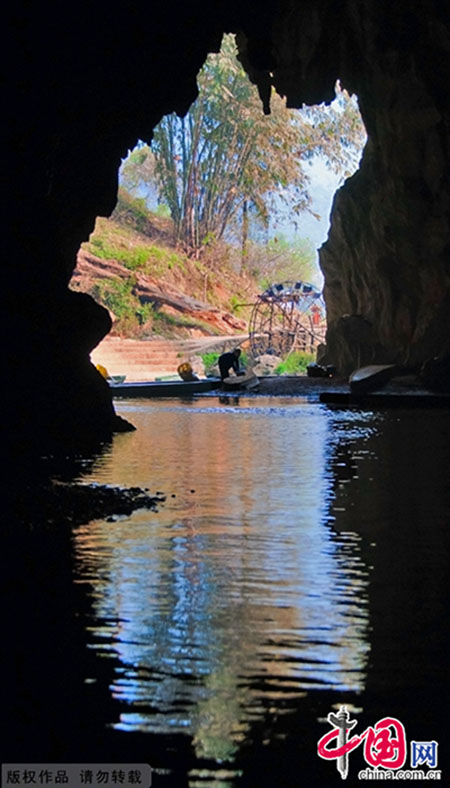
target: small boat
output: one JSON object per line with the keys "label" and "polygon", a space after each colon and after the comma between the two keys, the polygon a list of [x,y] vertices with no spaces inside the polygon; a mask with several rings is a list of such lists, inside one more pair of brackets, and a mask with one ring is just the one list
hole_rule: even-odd
{"label": "small boat", "polygon": [[354,371],[349,377],[350,391],[357,393],[361,393],[376,390],[384,386],[394,377],[402,372],[402,368],[394,364],[387,365],[371,365],[362,367]]}
{"label": "small boat", "polygon": [[107,377],[108,381],[114,384],[119,384],[124,382],[126,378],[126,375],[111,375]]}
{"label": "small boat", "polygon": [[189,397],[195,394],[212,391],[220,386],[220,378],[208,378],[191,381],[176,380],[156,381],[131,382],[115,383],[110,383],[110,387],[114,398],[127,398],[176,397]]}

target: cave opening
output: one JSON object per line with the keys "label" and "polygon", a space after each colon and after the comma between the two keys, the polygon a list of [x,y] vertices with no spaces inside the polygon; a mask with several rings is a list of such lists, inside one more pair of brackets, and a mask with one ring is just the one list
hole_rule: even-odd
{"label": "cave opening", "polygon": [[[213,406],[159,404],[152,412],[144,448],[140,443],[145,429],[111,438],[117,424],[106,384],[93,369],[88,356],[112,327],[108,314],[84,294],[67,291],[81,239],[89,237],[96,216],[108,216],[116,204],[118,163],[138,139],[148,139],[161,116],[186,113],[196,94],[195,75],[224,30],[239,30],[242,59],[266,104],[273,85],[293,107],[333,100],[336,73],[358,98],[370,138],[360,168],[335,198],[333,226],[321,254],[330,324],[329,350],[344,375],[361,357],[361,325],[366,359],[411,365],[415,371],[432,359],[444,364],[450,350],[449,175],[450,39],[447,8],[443,3],[365,2],[178,4],[150,9],[139,2],[127,8],[79,2],[47,17],[41,6],[19,2],[5,9],[11,46],[6,119],[10,156],[6,156],[5,307],[6,468],[4,472],[6,629],[5,759],[10,763],[94,763],[150,761],[161,786],[296,786],[301,778],[313,785],[330,785],[337,765],[318,758],[317,743],[329,728],[327,715],[347,707],[360,732],[389,717],[405,724],[405,764],[415,744],[441,745],[447,735],[442,710],[449,639],[447,607],[449,402],[428,409],[350,408],[283,399],[276,411],[231,397]],[[120,496],[106,507],[117,449],[128,456],[119,481],[125,485],[161,482],[169,507],[144,514]],[[50,488],[39,463],[56,451],[67,461]],[[120,407],[124,416],[145,426],[146,414],[137,402]],[[366,764],[362,747],[349,757],[352,781]],[[88,435],[97,444],[86,459],[78,447]],[[207,471],[186,461],[195,445]],[[439,774],[430,756],[421,765],[427,774]],[[374,777],[393,764],[376,762]],[[81,476],[81,485],[60,484]]]}
{"label": "cave opening", "polygon": [[[92,379],[88,386],[87,354],[109,330],[107,315],[67,290],[81,241],[88,238],[97,216],[109,216],[117,198],[117,170],[121,160],[139,139],[148,139],[160,118],[176,111],[182,117],[196,98],[196,76],[209,52],[217,52],[224,30],[238,34],[240,58],[267,109],[272,89],[287,97],[289,108],[333,101],[336,74],[358,99],[370,139],[359,171],[335,197],[333,225],[321,252],[329,326],[334,326],[326,342],[334,362],[345,375],[360,355],[358,345],[365,343],[365,359],[411,365],[415,370],[437,358],[444,378],[449,345],[448,202],[448,20],[441,4],[411,9],[406,3],[380,4],[375,8],[351,3],[339,12],[333,3],[278,7],[268,0],[256,11],[251,5],[203,6],[193,15],[188,8],[179,9],[174,20],[168,8],[134,11],[125,19],[114,13],[106,27],[101,6],[93,13],[84,5],[48,27],[42,16],[29,9],[10,11],[11,51],[27,53],[8,76],[10,105],[8,120],[11,155],[5,158],[8,211],[5,259],[15,260],[6,273],[7,321],[11,328],[5,361],[16,390],[26,391],[29,377],[51,380],[31,408],[23,396],[20,407],[11,400],[14,427],[27,438],[35,426],[44,442],[53,418],[46,403],[53,398],[61,412],[55,423],[60,424],[69,413],[78,412],[77,423],[95,427],[82,403],[87,389],[100,402],[103,397]],[[352,317],[357,342],[348,334],[346,316]],[[76,370],[67,386],[62,368]],[[112,414],[100,419],[105,399],[96,414],[105,426]],[[86,41],[86,53],[80,58],[79,40]],[[41,424],[34,425],[34,411],[42,413]],[[120,45],[133,56],[122,59]]]}
{"label": "cave opening", "polygon": [[[337,80],[333,102],[299,109],[287,109],[285,99],[272,90],[270,115],[264,115],[260,96],[239,61],[233,35],[225,35],[219,53],[209,55],[197,77],[199,96],[184,116],[166,115],[155,128],[150,145],[140,141],[120,165],[118,200],[110,219],[97,220],[95,231],[83,245],[72,280],[72,287],[89,293],[110,311],[113,321],[112,336],[139,339],[160,336],[171,338],[194,336],[208,327],[182,311],[147,290],[140,277],[150,277],[164,290],[178,288],[178,292],[205,302],[205,309],[218,305],[218,288],[228,289],[228,300],[219,301],[221,309],[243,319],[235,321],[235,333],[241,335],[251,315],[235,306],[251,299],[275,282],[303,280],[322,290],[323,278],[318,259],[318,250],[327,237],[334,192],[357,171],[367,138],[355,95],[350,97]],[[104,368],[110,356],[105,344],[93,354]],[[127,373],[125,358],[120,369],[112,358],[114,374]],[[108,271],[102,260],[115,260],[121,265]],[[95,258],[100,258],[99,279],[95,279]],[[197,272],[186,260],[196,260]],[[222,322],[225,333],[231,327]]]}

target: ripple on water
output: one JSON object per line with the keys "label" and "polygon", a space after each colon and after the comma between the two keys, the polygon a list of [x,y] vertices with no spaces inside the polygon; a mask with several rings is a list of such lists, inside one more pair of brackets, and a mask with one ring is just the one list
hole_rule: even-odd
{"label": "ripple on water", "polygon": [[76,530],[77,579],[92,584],[92,606],[87,625],[91,649],[115,659],[110,691],[118,706],[118,717],[109,722],[118,729],[162,733],[185,732],[194,737],[198,757],[231,758],[249,727],[271,707],[281,714],[285,703],[320,689],[359,691],[364,683],[367,660],[367,594],[368,572],[360,553],[359,536],[350,529],[338,535],[330,524],[329,506],[335,497],[333,472],[329,469],[335,446],[359,444],[355,462],[364,462],[364,440],[377,431],[377,419],[369,415],[332,413],[325,408],[283,398],[279,402],[267,401],[168,403],[121,403],[120,412],[137,424],[138,432],[120,436],[97,465],[89,478],[102,483],[135,484],[178,494],[158,513],[139,512],[110,524],[100,520]]}

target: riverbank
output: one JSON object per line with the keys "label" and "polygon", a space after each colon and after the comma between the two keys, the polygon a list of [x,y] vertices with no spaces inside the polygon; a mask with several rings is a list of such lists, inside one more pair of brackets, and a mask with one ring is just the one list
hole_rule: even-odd
{"label": "riverbank", "polygon": [[347,392],[349,389],[348,381],[343,378],[313,378],[306,376],[296,376],[271,376],[259,378],[259,385],[258,394],[269,396],[278,396],[289,395],[302,397],[305,396],[317,396],[317,400],[323,392]]}
{"label": "riverbank", "polygon": [[[194,396],[216,397],[223,398],[248,396],[257,397],[289,397],[302,399],[306,398],[310,403],[322,403],[368,407],[429,407],[450,408],[450,393],[426,389],[418,377],[411,375],[399,377],[375,389],[361,392],[352,392],[347,379],[339,378],[314,378],[293,375],[291,376],[270,376],[257,378],[234,378],[222,384],[218,378],[202,379],[195,382],[184,382],[179,379],[157,382],[153,381],[133,383],[125,383],[111,385],[114,400],[138,399],[143,400],[189,399]],[[247,387],[246,381],[254,384]]]}
{"label": "riverbank", "polygon": [[[271,376],[259,378],[259,387],[256,395],[271,396],[290,396],[307,397],[311,401],[319,401],[322,394],[334,394],[345,395],[350,394],[350,386],[347,378],[312,378],[306,376]],[[444,397],[440,394],[427,389],[415,375],[406,376],[398,377],[373,392],[374,397],[385,395],[408,396],[413,395],[427,399],[447,399],[448,395]],[[244,390],[236,389],[236,393],[244,393]]]}

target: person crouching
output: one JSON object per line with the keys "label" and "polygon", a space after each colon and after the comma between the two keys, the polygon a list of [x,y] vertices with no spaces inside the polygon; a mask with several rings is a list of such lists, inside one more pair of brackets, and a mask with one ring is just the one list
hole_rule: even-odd
{"label": "person crouching", "polygon": [[229,376],[230,369],[233,369],[236,375],[243,375],[246,373],[240,370],[239,365],[239,358],[241,354],[241,350],[237,348],[232,351],[224,353],[219,357],[218,362],[219,369],[222,381]]}

